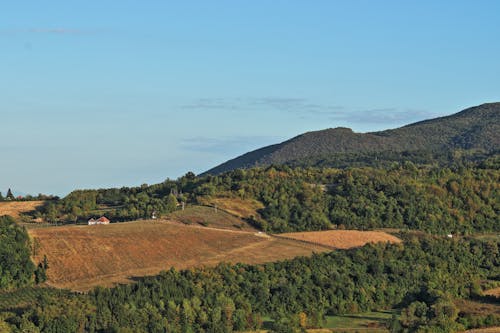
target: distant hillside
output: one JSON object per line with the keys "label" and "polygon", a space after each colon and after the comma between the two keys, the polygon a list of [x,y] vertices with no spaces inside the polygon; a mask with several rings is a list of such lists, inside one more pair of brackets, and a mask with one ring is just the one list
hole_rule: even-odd
{"label": "distant hillside", "polygon": [[452,115],[419,122],[395,129],[369,133],[356,133],[348,128],[335,128],[305,133],[282,143],[269,146],[250,152],[228,161],[205,172],[205,174],[217,174],[234,169],[275,164],[285,164],[297,166],[320,166],[339,167],[369,165],[378,165],[394,161],[409,160],[420,163],[445,163],[459,159],[474,160],[486,157],[497,151],[500,144],[500,103],[489,103],[467,109]]}

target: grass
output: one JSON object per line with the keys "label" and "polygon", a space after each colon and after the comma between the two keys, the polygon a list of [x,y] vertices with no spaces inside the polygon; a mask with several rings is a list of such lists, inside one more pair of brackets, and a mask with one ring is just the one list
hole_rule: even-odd
{"label": "grass", "polygon": [[219,197],[217,198],[201,198],[202,204],[207,205],[212,207],[216,205],[219,208],[235,216],[242,218],[249,218],[250,216],[259,217],[258,210],[264,208],[263,204],[257,200],[249,199],[245,199],[230,197]]}
{"label": "grass", "polygon": [[288,233],[277,235],[279,236],[322,245],[332,247],[332,248],[343,249],[362,246],[368,243],[379,242],[384,242],[399,243],[402,241],[396,237],[384,232],[376,231],[339,230],[330,230],[328,231],[302,232]]}
{"label": "grass", "polygon": [[[376,312],[371,312],[355,314],[351,314],[332,316],[326,316],[326,323],[324,327],[320,329],[308,329],[307,332],[314,333],[348,332],[349,333],[357,332],[382,333],[388,333],[389,331],[386,327],[395,312],[393,311],[378,311]],[[263,332],[271,328],[273,320],[267,316],[263,316]]]}
{"label": "grass", "polygon": [[161,271],[173,267],[180,269],[201,266],[211,266],[221,262],[257,264],[310,255],[314,252],[323,252],[328,250],[323,247],[285,239],[280,239],[261,234],[254,230],[247,231],[220,229],[155,220],[95,226],[72,226],[52,227],[29,230],[30,236],[39,240],[40,246],[33,262],[40,262],[45,254],[49,261],[48,284],[55,287],[84,291],[98,285],[111,286],[117,283],[130,283],[137,277],[157,274]]}
{"label": "grass", "polygon": [[488,240],[496,242],[500,242],[500,234],[496,233],[487,233],[483,234],[477,234],[473,236],[475,238],[481,240]]}
{"label": "grass", "polygon": [[173,220],[189,225],[201,225],[207,227],[248,231],[255,231],[255,228],[252,227],[247,223],[241,219],[222,210],[204,206],[188,206],[183,210],[178,210],[168,215],[167,218]]}
{"label": "grass", "polygon": [[362,330],[372,332],[388,332],[386,325],[391,318],[394,312],[390,311],[380,311],[378,312],[369,312],[365,313],[344,315],[332,316],[327,316],[325,328],[331,329],[335,329],[335,332]]}
{"label": "grass", "polygon": [[23,214],[31,212],[35,210],[39,206],[43,205],[44,201],[5,201],[0,203],[0,216],[5,215],[9,215],[16,218]]}

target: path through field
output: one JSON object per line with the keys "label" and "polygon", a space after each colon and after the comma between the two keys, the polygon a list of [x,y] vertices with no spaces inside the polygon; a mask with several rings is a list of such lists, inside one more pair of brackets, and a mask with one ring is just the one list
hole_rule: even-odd
{"label": "path through field", "polygon": [[41,246],[34,257],[35,263],[39,262],[46,254],[49,261],[48,280],[49,285],[83,291],[97,285],[110,286],[116,283],[128,283],[136,277],[156,274],[171,267],[179,269],[207,265],[214,265],[220,262],[240,262],[254,264],[310,255],[314,252],[324,252],[330,249],[320,246],[271,237],[266,237],[254,231],[239,231],[187,226],[175,223],[153,221],[139,221],[141,222],[120,223],[101,226],[71,226],[34,229],[30,230],[30,235],[38,240]]}

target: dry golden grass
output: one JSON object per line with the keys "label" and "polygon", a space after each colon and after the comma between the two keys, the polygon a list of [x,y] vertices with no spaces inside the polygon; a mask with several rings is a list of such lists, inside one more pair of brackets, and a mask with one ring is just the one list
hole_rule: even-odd
{"label": "dry golden grass", "polygon": [[368,243],[384,242],[399,243],[402,241],[398,238],[385,232],[377,231],[368,231],[346,230],[330,230],[328,231],[302,232],[280,234],[279,236],[327,246],[340,249],[344,249],[362,246]]}
{"label": "dry golden grass", "polygon": [[484,291],[484,293],[485,295],[492,296],[500,298],[500,287],[495,288],[491,289]]}
{"label": "dry golden grass", "polygon": [[490,328],[486,328],[474,329],[468,330],[462,333],[499,333],[500,331],[500,327],[488,327]]}
{"label": "dry golden grass", "polygon": [[232,214],[241,218],[248,218],[251,216],[258,217],[259,215],[257,211],[264,207],[262,203],[256,200],[248,199],[245,200],[238,198],[220,197],[218,198],[213,198],[209,200],[204,200],[203,204],[211,206],[215,205],[219,208],[226,211],[231,214]]}
{"label": "dry golden grass", "polygon": [[214,229],[197,226],[189,226],[163,221],[141,221],[100,226],[76,226],[54,227],[29,230],[31,236],[38,239],[40,247],[34,261],[39,262],[45,254],[49,259],[48,282],[52,286],[84,291],[98,285],[109,286],[118,283],[127,283],[134,277],[153,275],[172,266],[181,269],[191,267],[216,264],[220,262],[240,262],[254,264],[310,255],[314,252],[329,251],[324,247],[283,239],[279,239],[254,232]]}
{"label": "dry golden grass", "polygon": [[5,215],[9,215],[13,217],[19,217],[19,215],[23,213],[27,213],[35,210],[39,206],[43,205],[44,201],[7,201],[3,202],[0,202],[0,216]]}

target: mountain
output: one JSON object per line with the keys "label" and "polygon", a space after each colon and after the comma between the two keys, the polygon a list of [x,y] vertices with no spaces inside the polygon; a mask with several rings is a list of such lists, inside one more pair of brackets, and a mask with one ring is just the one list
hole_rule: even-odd
{"label": "mountain", "polygon": [[205,172],[204,174],[217,174],[234,169],[275,164],[285,164],[295,166],[320,166],[341,167],[367,165],[378,165],[398,161],[408,160],[420,163],[447,163],[458,159],[465,160],[475,160],[485,158],[497,152],[500,145],[500,103],[488,103],[466,109],[453,115],[418,122],[395,129],[368,133],[356,133],[348,128],[333,128],[305,133],[282,143],[268,146],[252,151],[221,164]]}

